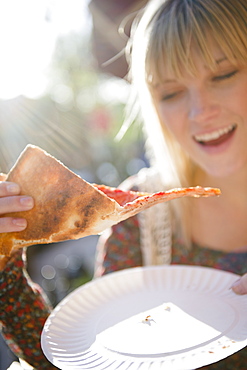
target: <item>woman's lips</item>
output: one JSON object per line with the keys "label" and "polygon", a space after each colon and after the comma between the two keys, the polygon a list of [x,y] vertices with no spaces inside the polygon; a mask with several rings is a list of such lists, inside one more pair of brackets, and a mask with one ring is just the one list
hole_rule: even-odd
{"label": "woman's lips", "polygon": [[204,146],[216,146],[221,144],[227,141],[233,134],[237,126],[236,124],[232,124],[227,127],[222,129],[216,130],[210,133],[203,134],[194,136],[194,140],[198,143]]}

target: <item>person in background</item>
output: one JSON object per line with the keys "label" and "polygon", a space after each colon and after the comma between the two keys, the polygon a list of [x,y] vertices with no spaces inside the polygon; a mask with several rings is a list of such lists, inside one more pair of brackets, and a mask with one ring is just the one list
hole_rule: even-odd
{"label": "person in background", "polygon": [[[100,238],[95,269],[95,277],[125,268],[144,265],[183,264],[207,266],[244,275],[231,288],[238,294],[247,294],[247,236],[245,229],[247,214],[247,194],[245,190],[247,185],[247,109],[246,100],[247,76],[247,8],[245,0],[152,0],[134,22],[128,48],[131,52],[129,56],[131,82],[133,91],[127,111],[128,120],[136,119],[138,111],[147,139],[147,155],[150,161],[150,168],[141,170],[137,175],[126,180],[120,187],[137,190],[152,192],[174,187],[202,185],[221,188],[221,197],[202,199],[184,199],[158,205],[107,230]],[[2,331],[5,337],[14,352],[37,369],[54,369],[42,355],[39,338],[42,326],[51,309],[47,300],[27,276],[25,269],[25,251],[17,250],[10,257],[1,260],[0,290]],[[1,181],[0,186],[0,213],[5,214],[14,210],[26,210],[32,207],[32,200],[27,196],[19,196],[19,185]],[[226,359],[204,368],[213,369],[246,369],[247,351],[244,349]],[[2,217],[0,221],[0,232],[18,231],[26,227],[25,220]]]}

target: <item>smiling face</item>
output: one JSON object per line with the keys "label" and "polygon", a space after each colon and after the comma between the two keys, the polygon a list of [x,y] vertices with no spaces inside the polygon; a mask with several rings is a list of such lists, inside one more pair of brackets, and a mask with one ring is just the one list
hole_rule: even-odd
{"label": "smiling face", "polygon": [[197,71],[194,76],[185,71],[178,77],[166,71],[165,65],[162,74],[162,79],[153,85],[152,90],[155,105],[162,124],[172,135],[189,155],[208,175],[224,177],[230,175],[243,168],[247,168],[247,106],[246,102],[247,82],[247,66],[240,63],[231,63],[214,41],[208,40],[217,67],[213,70],[206,65],[194,48],[191,55]]}
{"label": "smiling face", "polygon": [[[134,35],[132,54],[131,74],[139,101],[145,127],[151,146],[155,148],[152,154],[161,171],[165,170],[164,165],[167,161],[172,163],[171,175],[175,174],[181,184],[193,184],[195,162],[208,175],[222,177],[233,174],[247,164],[246,141],[246,83],[247,56],[246,21],[246,0],[237,0],[233,2],[226,0],[154,0],[142,18]],[[162,141],[162,130],[166,141]]]}

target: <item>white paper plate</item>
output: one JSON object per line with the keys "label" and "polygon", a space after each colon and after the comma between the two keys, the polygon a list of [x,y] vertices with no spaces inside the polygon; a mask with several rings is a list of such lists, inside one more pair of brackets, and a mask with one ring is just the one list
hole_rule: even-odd
{"label": "white paper plate", "polygon": [[70,369],[125,370],[168,369],[177,370],[194,369],[220,360],[247,346],[247,296],[238,296],[229,289],[239,276],[211,268],[180,266],[162,266],[134,268],[110,274],[86,284],[71,293],[53,310],[44,327],[41,340],[43,351],[51,363],[63,370]]}

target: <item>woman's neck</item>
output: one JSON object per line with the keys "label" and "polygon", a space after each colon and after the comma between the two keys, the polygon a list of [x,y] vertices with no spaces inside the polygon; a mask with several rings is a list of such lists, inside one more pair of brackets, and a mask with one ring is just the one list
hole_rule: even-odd
{"label": "woman's neck", "polygon": [[221,178],[219,177],[212,176],[206,173],[199,169],[196,172],[194,178],[194,183],[198,185],[203,186],[215,187],[220,188],[222,195],[218,198],[227,203],[230,202],[230,203],[234,202],[236,204],[242,204],[243,201],[245,201],[246,208],[247,210],[247,167],[246,170],[240,171],[236,174]]}
{"label": "woman's neck", "polygon": [[218,197],[199,199],[192,200],[191,207],[191,220],[192,240],[203,246],[218,250],[232,252],[247,245],[247,233],[246,229],[247,211],[247,170],[227,178],[221,178],[213,177],[200,171],[197,171],[194,184],[204,186],[219,187],[222,194]]}

